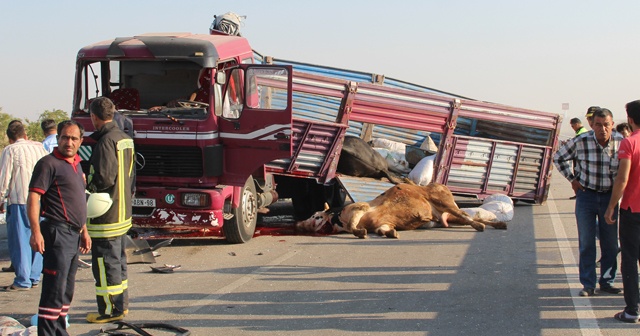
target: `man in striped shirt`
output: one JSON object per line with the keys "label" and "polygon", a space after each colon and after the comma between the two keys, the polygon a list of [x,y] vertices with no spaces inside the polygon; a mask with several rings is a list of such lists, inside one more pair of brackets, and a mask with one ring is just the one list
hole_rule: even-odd
{"label": "man in striped shirt", "polygon": [[6,132],[10,143],[3,151],[0,157],[0,202],[0,211],[4,211],[2,203],[6,197],[8,205],[6,213],[8,244],[11,262],[14,268],[15,276],[13,283],[3,288],[6,291],[16,291],[27,290],[39,284],[42,267],[42,255],[32,250],[29,243],[31,233],[26,208],[28,188],[34,167],[40,158],[48,154],[41,143],[28,140],[24,126],[20,121],[12,121],[9,125]]}
{"label": "man in striped shirt", "polygon": [[[618,236],[617,222],[613,225],[597,225],[596,219],[601,223],[605,223],[604,216],[611,197],[613,183],[618,171],[618,149],[623,137],[613,130],[614,123],[611,111],[605,108],[594,111],[593,116],[592,130],[574,137],[561,146],[555,154],[553,160],[558,171],[569,181],[576,194],[575,214],[577,223],[579,243],[579,269],[580,281],[584,288],[579,292],[579,296],[592,296],[595,292],[596,282],[600,284],[600,291],[615,294],[620,294],[621,290],[613,286],[617,270]],[[601,258],[600,279],[596,275],[596,231],[598,232],[600,241]]]}

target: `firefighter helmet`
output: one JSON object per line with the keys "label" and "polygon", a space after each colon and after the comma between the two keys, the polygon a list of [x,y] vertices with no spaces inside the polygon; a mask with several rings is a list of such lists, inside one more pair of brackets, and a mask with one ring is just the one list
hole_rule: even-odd
{"label": "firefighter helmet", "polygon": [[110,197],[108,193],[93,193],[88,196],[87,202],[87,217],[91,219],[104,215],[110,208],[113,202]]}

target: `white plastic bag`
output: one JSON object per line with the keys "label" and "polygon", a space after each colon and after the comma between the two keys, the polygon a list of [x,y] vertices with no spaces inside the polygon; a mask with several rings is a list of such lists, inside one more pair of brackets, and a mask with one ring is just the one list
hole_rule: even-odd
{"label": "white plastic bag", "polygon": [[512,204],[502,201],[490,201],[482,204],[480,207],[494,214],[497,220],[503,222],[508,222],[512,220],[514,215],[514,208]]}
{"label": "white plastic bag", "polygon": [[406,149],[406,145],[403,143],[390,140],[382,138],[374,138],[371,142],[373,146],[372,147],[389,149],[391,151],[404,155]]}
{"label": "white plastic bag", "polygon": [[509,204],[513,206],[513,202],[511,198],[506,195],[502,194],[493,194],[484,199],[483,203],[486,203],[494,201],[501,201]]}
{"label": "white plastic bag", "polygon": [[434,164],[436,158],[436,154],[429,156],[425,157],[418,162],[408,175],[408,178],[418,185],[423,186],[429,184],[433,178]]}
{"label": "white plastic bag", "polygon": [[476,220],[482,220],[486,221],[495,222],[496,220],[496,215],[493,213],[480,207],[475,207],[477,208],[461,208],[462,212],[463,211]]}

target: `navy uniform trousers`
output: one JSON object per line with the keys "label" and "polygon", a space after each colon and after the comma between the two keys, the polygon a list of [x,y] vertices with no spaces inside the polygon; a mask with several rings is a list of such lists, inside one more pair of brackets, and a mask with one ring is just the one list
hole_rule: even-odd
{"label": "navy uniform trousers", "polygon": [[66,328],[66,317],[74,294],[76,273],[78,266],[78,261],[80,242],[80,230],[64,223],[56,224],[46,220],[41,223],[41,231],[45,244],[45,251],[43,257],[43,272],[42,289],[38,312],[38,335],[68,335]]}

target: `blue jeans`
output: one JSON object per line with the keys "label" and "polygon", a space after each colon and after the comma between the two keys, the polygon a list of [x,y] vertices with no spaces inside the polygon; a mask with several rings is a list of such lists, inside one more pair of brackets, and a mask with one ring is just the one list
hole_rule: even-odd
{"label": "blue jeans", "polygon": [[42,255],[32,250],[30,246],[30,239],[31,235],[30,226],[27,216],[26,205],[22,204],[12,204],[7,207],[6,215],[8,246],[11,262],[15,269],[15,277],[13,285],[25,288],[31,288],[33,284],[39,283],[42,270],[43,262]]}
{"label": "blue jeans", "polygon": [[[578,191],[575,206],[575,212],[577,223],[579,243],[579,273],[580,281],[584,288],[596,288],[596,280],[601,287],[612,286],[617,273],[618,233],[618,226],[617,222],[612,225],[607,224],[604,218],[605,212],[611,197],[611,192],[600,193],[588,189],[584,191]],[[600,279],[598,280],[596,276],[596,236],[599,236],[601,253],[600,268]],[[616,213],[618,209],[616,205]]]}

